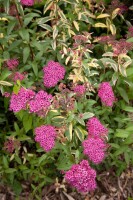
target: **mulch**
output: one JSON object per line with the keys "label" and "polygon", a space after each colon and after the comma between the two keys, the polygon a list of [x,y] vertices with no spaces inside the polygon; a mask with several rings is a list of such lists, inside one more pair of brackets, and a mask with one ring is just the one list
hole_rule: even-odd
{"label": "mulch", "polygon": [[23,190],[20,196],[16,198],[15,194],[13,192],[9,187],[1,186],[0,187],[0,200],[133,200],[133,168],[130,168],[123,172],[120,177],[117,177],[113,171],[113,173],[105,172],[99,174],[97,184],[97,189],[93,192],[91,192],[87,194],[81,194],[77,192],[77,191],[73,189],[63,180],[61,182],[57,180],[54,182],[56,183],[49,186],[45,186],[42,190],[40,199],[39,197],[38,199],[35,193],[33,198],[33,193],[31,193],[30,187],[28,183],[24,183],[22,184]]}

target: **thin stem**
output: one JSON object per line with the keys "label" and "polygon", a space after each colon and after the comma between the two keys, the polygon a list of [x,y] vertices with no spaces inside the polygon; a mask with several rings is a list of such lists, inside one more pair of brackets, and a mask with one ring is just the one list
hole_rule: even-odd
{"label": "thin stem", "polygon": [[31,51],[31,58],[33,62],[34,59],[34,54],[31,46],[29,42],[30,53]]}
{"label": "thin stem", "polygon": [[4,50],[4,49],[1,43],[0,45],[3,52]]}
{"label": "thin stem", "polygon": [[14,3],[16,11],[17,11],[17,16],[20,26],[23,27],[23,26],[19,13],[17,8],[16,3]]}

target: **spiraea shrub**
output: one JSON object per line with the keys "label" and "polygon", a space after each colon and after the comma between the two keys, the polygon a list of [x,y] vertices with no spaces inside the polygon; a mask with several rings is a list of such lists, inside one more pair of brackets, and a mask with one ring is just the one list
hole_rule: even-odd
{"label": "spiraea shrub", "polygon": [[0,128],[0,169],[1,183],[10,185],[18,196],[22,190],[21,182],[25,181],[29,182],[33,191],[33,195],[37,198],[41,198],[41,189],[48,184],[54,183],[56,178],[60,179],[64,178],[67,184],[70,185],[79,192],[84,193],[92,191],[97,188],[97,179],[100,172],[114,170],[118,177],[124,170],[133,164],[133,119],[133,26],[126,18],[128,12],[133,7],[128,7],[118,0],[108,1],[54,0],[0,0],[1,11],[0,24],[1,29],[0,38],[0,61],[1,65],[0,70],[0,87],[1,93],[0,102]]}

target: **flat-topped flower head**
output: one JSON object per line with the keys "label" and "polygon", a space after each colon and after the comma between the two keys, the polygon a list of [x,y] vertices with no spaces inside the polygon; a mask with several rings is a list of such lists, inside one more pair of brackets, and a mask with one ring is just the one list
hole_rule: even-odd
{"label": "flat-topped flower head", "polygon": [[13,80],[16,84],[17,80],[21,81],[25,79],[25,77],[24,73],[16,72],[12,75],[12,78]]}
{"label": "flat-topped flower head", "polygon": [[106,145],[102,139],[98,138],[88,138],[88,139],[83,141],[82,146],[83,144],[84,149],[83,153],[88,156],[90,160],[96,164],[98,164],[102,162],[105,156]]}
{"label": "flat-topped flower head", "polygon": [[96,180],[95,182],[96,176],[96,171],[90,167],[88,161],[86,160],[81,161],[79,164],[74,164],[69,171],[66,172],[65,177],[66,181],[73,187],[74,187],[80,192],[84,193],[95,190],[96,188]]}
{"label": "flat-topped flower head", "polygon": [[64,80],[65,73],[65,69],[64,67],[60,65],[60,63],[52,61],[49,61],[47,65],[43,68],[44,74],[44,86],[48,88],[50,88],[56,86],[58,82],[62,80],[63,78]]}
{"label": "flat-topped flower head", "polygon": [[52,95],[51,95],[46,92],[42,90],[40,91],[35,95],[34,99],[32,99],[29,103],[29,108],[31,113],[35,113],[40,116],[44,116],[45,114],[45,113],[50,106],[51,105]]}
{"label": "flat-topped flower head", "polygon": [[19,112],[21,110],[26,110],[27,106],[27,103],[33,98],[34,98],[35,93],[32,91],[33,90],[21,88],[18,93],[19,94],[12,93],[10,101],[10,110],[14,112]]}
{"label": "flat-topped flower head", "polygon": [[112,107],[114,102],[116,101],[116,98],[115,98],[113,90],[109,82],[104,82],[100,84],[98,91],[98,95],[100,98],[103,104],[106,106]]}
{"label": "flat-topped flower head", "polygon": [[100,121],[95,117],[90,118],[87,122],[87,124],[86,124],[89,136],[96,138],[101,138],[107,134],[108,133],[108,129],[103,126],[105,125],[102,125]]}
{"label": "flat-topped flower head", "polygon": [[86,90],[86,89],[84,85],[76,85],[73,90],[74,90],[75,93],[79,96],[84,94]]}
{"label": "flat-topped flower head", "polygon": [[9,70],[13,70],[16,69],[19,64],[19,63],[18,59],[10,59],[5,62]]}
{"label": "flat-topped flower head", "polygon": [[40,146],[47,152],[53,149],[53,148],[55,144],[55,140],[57,135],[56,131],[54,127],[50,125],[43,125],[41,126],[36,128],[35,131],[35,141],[40,143]]}
{"label": "flat-topped flower head", "polygon": [[25,6],[33,6],[34,4],[34,0],[20,0],[21,4]]}
{"label": "flat-topped flower head", "polygon": [[130,28],[129,26],[128,33],[129,37],[133,37],[133,26],[131,26]]}

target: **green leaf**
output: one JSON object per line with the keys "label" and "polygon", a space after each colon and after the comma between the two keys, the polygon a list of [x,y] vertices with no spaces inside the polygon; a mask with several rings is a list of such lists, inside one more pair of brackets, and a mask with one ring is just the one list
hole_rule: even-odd
{"label": "green leaf", "polygon": [[123,88],[119,87],[117,87],[118,90],[122,98],[128,103],[129,103],[129,101],[128,96],[126,92]]}
{"label": "green leaf", "polygon": [[14,127],[17,134],[19,135],[20,131],[18,124],[15,122],[14,123]]}
{"label": "green leaf", "polygon": [[14,85],[13,90],[14,93],[17,94],[18,94],[19,90],[20,90],[20,86],[18,85]]}
{"label": "green leaf", "polygon": [[121,146],[114,154],[114,156],[118,156],[118,155],[122,154],[127,151],[128,147],[129,146]]}
{"label": "green leaf", "polygon": [[29,33],[27,29],[21,29],[19,32],[20,35],[25,42],[25,39],[28,43],[29,41],[29,37],[30,39]]}
{"label": "green leaf", "polygon": [[53,31],[52,27],[46,24],[40,24],[39,26],[51,32]]}
{"label": "green leaf", "polygon": [[44,154],[39,158],[38,163],[40,165],[42,161],[47,160],[45,159],[49,156],[46,154]]}
{"label": "green leaf", "polygon": [[69,137],[68,137],[71,142],[72,139],[72,135],[73,129],[73,125],[74,124],[70,123],[68,129]]}
{"label": "green leaf", "polygon": [[80,123],[81,125],[85,126],[85,123],[83,119],[79,117],[75,117],[76,121]]}
{"label": "green leaf", "polygon": [[15,193],[17,196],[20,195],[21,191],[22,193],[22,188],[21,183],[16,180],[14,180],[13,187],[13,191],[14,189]]}
{"label": "green leaf", "polygon": [[31,141],[31,138],[27,136],[21,136],[23,137],[19,137],[19,141],[29,141],[27,140]]}
{"label": "green leaf", "polygon": [[37,63],[33,62],[35,63],[32,62],[31,64],[35,75],[37,78],[38,74],[38,68]]}
{"label": "green leaf", "polygon": [[54,18],[49,16],[48,17],[44,17],[39,19],[38,21],[38,25],[42,24],[46,24],[45,23],[52,20]]}
{"label": "green leaf", "polygon": [[56,165],[58,170],[69,170],[73,163],[70,161],[68,157],[64,156],[60,159],[59,160]]}
{"label": "green leaf", "polygon": [[6,156],[3,156],[3,164],[5,168],[9,168],[7,167],[9,166],[8,161]]}
{"label": "green leaf", "polygon": [[74,129],[74,131],[76,135],[79,139],[81,141],[85,140],[84,139],[85,134],[84,134],[83,130],[80,126],[76,126]]}
{"label": "green leaf", "polygon": [[128,131],[124,130],[120,130],[120,132],[117,132],[115,135],[115,137],[123,138],[127,138],[128,137],[130,133]]}
{"label": "green leaf", "polygon": [[26,26],[32,21],[33,17],[25,17],[24,20],[24,25]]}
{"label": "green leaf", "polygon": [[[129,165],[130,161],[130,154],[128,152],[124,152],[124,157],[127,165]],[[131,153],[132,153],[132,152],[131,151]]]}
{"label": "green leaf", "polygon": [[3,70],[1,74],[1,80],[5,80],[11,73],[11,71],[7,70]]}
{"label": "green leaf", "polygon": [[13,173],[17,171],[17,170],[13,168],[9,168],[5,170],[5,173]]}
{"label": "green leaf", "polygon": [[133,107],[129,106],[124,106],[122,109],[128,112],[133,112]]}
{"label": "green leaf", "polygon": [[53,38],[55,41],[56,36],[57,38],[58,32],[57,26],[54,26],[53,31]]}
{"label": "green leaf", "polygon": [[125,41],[129,42],[133,42],[133,37],[130,38]]}
{"label": "green leaf", "polygon": [[24,114],[23,121],[23,125],[26,132],[28,132],[31,128],[32,130],[32,116],[28,114],[26,114],[25,116]]}
{"label": "green leaf", "polygon": [[117,144],[113,143],[109,143],[111,146],[117,149],[119,149],[121,147]]}
{"label": "green leaf", "polygon": [[16,19],[15,21],[11,21],[8,26],[7,31],[7,35],[9,35],[12,31],[14,28],[16,24]]}
{"label": "green leaf", "polygon": [[16,49],[16,47],[18,47],[22,42],[22,40],[16,40],[18,41],[13,41],[10,45],[8,49],[8,51],[13,51],[11,50]]}
{"label": "green leaf", "polygon": [[90,118],[94,116],[94,114],[90,112],[87,112],[82,115],[82,119],[86,119]]}
{"label": "green leaf", "polygon": [[53,117],[52,120],[52,121],[57,123],[58,122],[59,123],[63,123],[65,119],[63,116],[55,116],[57,117]]}
{"label": "green leaf", "polygon": [[30,48],[29,47],[25,47],[23,50],[23,63],[25,64],[30,54]]}

